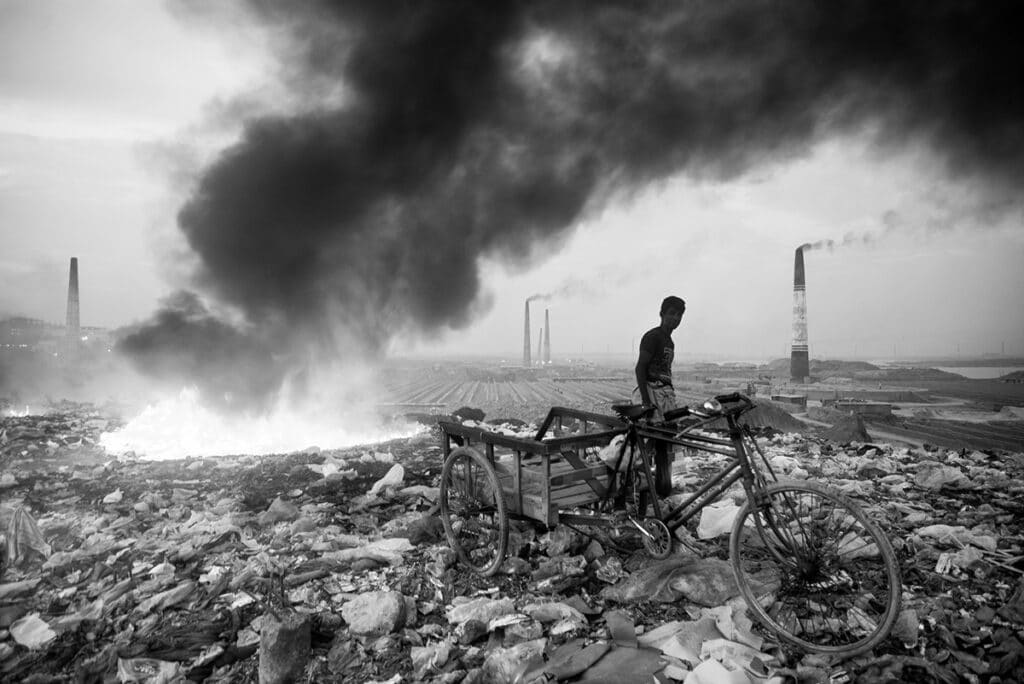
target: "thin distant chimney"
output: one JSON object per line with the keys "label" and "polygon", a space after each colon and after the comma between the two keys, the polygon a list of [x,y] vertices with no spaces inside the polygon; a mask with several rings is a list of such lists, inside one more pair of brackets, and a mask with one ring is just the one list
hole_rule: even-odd
{"label": "thin distant chimney", "polygon": [[68,291],[66,319],[66,334],[68,338],[77,340],[80,335],[79,285],[78,280],[78,263],[77,258],[73,257],[70,260],[69,284]]}
{"label": "thin distant chimney", "polygon": [[538,337],[537,354],[538,364],[542,365],[543,362],[542,349],[543,336],[544,330],[542,329],[538,331]]}
{"label": "thin distant chimney", "polygon": [[804,268],[803,247],[796,248],[794,272],[793,309],[793,339],[791,351],[791,376],[793,380],[803,382],[809,375],[809,364],[806,304],[805,272]]}
{"label": "thin distant chimney", "polygon": [[543,360],[544,364],[550,364],[551,360],[550,351],[550,334],[549,313],[548,309],[545,309],[544,339],[543,352]]}
{"label": "thin distant chimney", "polygon": [[524,325],[523,360],[523,365],[527,367],[531,366],[531,346],[530,323],[530,315],[529,298],[525,302]]}

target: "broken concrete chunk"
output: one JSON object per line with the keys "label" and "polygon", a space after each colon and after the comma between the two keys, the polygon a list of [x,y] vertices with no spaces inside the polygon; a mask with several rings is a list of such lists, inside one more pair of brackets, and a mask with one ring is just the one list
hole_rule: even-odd
{"label": "broken concrete chunk", "polygon": [[259,684],[288,684],[300,680],[309,657],[311,645],[311,620],[308,614],[290,611],[279,617],[271,613],[265,614],[261,626],[259,650]]}
{"label": "broken concrete chunk", "polygon": [[351,633],[361,636],[381,636],[391,633],[404,626],[407,605],[403,594],[393,591],[376,591],[359,595],[344,605],[341,611]]}

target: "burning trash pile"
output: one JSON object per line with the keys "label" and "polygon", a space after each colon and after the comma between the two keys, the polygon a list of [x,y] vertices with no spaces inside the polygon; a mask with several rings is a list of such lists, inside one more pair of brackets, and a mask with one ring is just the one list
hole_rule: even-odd
{"label": "burning trash pile", "polygon": [[[437,515],[441,449],[435,432],[368,446],[277,455],[142,461],[102,455],[96,431],[119,425],[94,408],[79,406],[46,417],[9,415],[0,423],[0,530],[5,538],[0,586],[0,680],[29,682],[342,681],[413,682],[658,681],[703,682],[936,681],[1009,681],[1024,664],[1024,454],[953,451],[851,443],[766,431],[761,438],[771,463],[787,477],[823,479],[853,497],[889,532],[901,562],[905,591],[901,613],[891,637],[872,652],[842,663],[790,651],[748,621],[727,562],[725,542],[736,502],[729,499],[707,510],[668,560],[653,562],[643,553],[612,553],[601,541],[560,525],[548,531],[514,524],[508,558],[498,575],[484,579],[459,568]],[[676,497],[714,469],[718,456],[678,455],[675,468]],[[536,428],[512,423],[490,429],[530,435]]]}

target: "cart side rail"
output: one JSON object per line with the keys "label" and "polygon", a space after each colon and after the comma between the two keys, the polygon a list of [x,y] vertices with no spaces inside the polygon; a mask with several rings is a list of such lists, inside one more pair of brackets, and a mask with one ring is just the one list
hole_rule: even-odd
{"label": "cart side rail", "polygon": [[545,440],[545,436],[554,425],[560,425],[566,419],[575,419],[583,422],[585,433],[590,423],[609,429],[617,433],[625,430],[627,425],[624,421],[616,417],[565,407],[552,407],[540,427],[535,437],[537,441]]}
{"label": "cart side rail", "polygon": [[553,447],[549,448],[544,442],[539,442],[533,439],[506,435],[481,428],[448,421],[439,421],[438,425],[445,435],[459,437],[469,441],[479,443],[505,447],[519,452],[537,454],[543,454],[558,453],[558,448]]}

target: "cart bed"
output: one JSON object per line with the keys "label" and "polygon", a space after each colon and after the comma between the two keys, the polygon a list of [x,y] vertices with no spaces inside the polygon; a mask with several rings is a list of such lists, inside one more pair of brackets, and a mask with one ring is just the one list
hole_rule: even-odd
{"label": "cart bed", "polygon": [[535,520],[549,526],[557,525],[559,511],[595,503],[605,495],[611,469],[601,461],[593,459],[596,453],[625,431],[625,424],[617,418],[560,407],[553,407],[534,439],[514,437],[483,429],[445,421],[440,422],[445,458],[452,451],[453,444],[475,448],[491,463],[501,484],[509,513]]}

